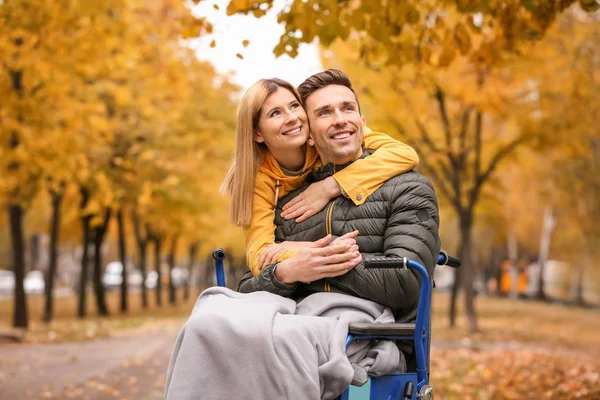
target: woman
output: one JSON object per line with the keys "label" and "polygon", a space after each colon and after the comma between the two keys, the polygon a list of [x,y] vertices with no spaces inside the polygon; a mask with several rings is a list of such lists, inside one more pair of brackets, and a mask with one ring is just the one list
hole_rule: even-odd
{"label": "woman", "polygon": [[[254,276],[258,274],[264,266],[290,257],[302,248],[314,243],[294,242],[274,243],[274,219],[273,212],[279,198],[302,185],[308,173],[321,165],[317,154],[312,146],[306,144],[309,134],[308,119],[296,89],[288,82],[278,79],[265,79],[259,81],[247,91],[241,101],[238,113],[236,156],[221,189],[231,197],[231,222],[246,229],[246,254],[249,267]],[[298,223],[324,208],[331,199],[343,194],[359,205],[389,178],[412,169],[418,164],[418,156],[411,147],[394,140],[384,134],[366,131],[363,146],[377,150],[372,156],[356,161],[346,168],[321,182],[313,183],[303,194],[286,205],[282,216],[287,219],[296,218]],[[355,245],[347,251],[354,253]],[[357,232],[347,235],[352,238]]]}

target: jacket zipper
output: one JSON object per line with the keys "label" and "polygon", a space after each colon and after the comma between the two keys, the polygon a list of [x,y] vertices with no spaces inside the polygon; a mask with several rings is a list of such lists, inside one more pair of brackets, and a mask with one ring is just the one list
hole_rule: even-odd
{"label": "jacket zipper", "polygon": [[327,211],[326,216],[326,234],[332,234],[332,211],[336,200],[334,200],[330,205]]}
{"label": "jacket zipper", "polygon": [[[334,200],[329,207],[326,216],[326,234],[332,234],[332,211],[336,200]],[[333,168],[333,172],[335,175],[336,171],[336,166],[334,163]]]}
{"label": "jacket zipper", "polygon": [[[334,200],[329,206],[326,215],[326,234],[332,234],[332,220],[333,208],[336,200]],[[331,287],[329,283],[325,281],[324,286],[324,290],[325,292],[329,292],[331,291]]]}

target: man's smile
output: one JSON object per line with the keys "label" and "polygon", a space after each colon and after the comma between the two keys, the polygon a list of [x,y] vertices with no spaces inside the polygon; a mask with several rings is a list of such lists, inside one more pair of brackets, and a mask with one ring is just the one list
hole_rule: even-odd
{"label": "man's smile", "polygon": [[331,139],[336,140],[343,140],[351,137],[355,132],[351,130],[341,130],[343,131],[339,131],[330,136]]}

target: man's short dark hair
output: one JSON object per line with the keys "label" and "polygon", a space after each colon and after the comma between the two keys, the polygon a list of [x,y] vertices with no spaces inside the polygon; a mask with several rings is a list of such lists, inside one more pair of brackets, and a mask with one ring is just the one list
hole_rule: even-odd
{"label": "man's short dark hair", "polygon": [[314,74],[308,78],[297,87],[301,97],[302,102],[306,107],[306,99],[314,92],[324,87],[331,85],[337,85],[344,86],[351,90],[354,93],[358,107],[360,113],[360,105],[356,94],[353,88],[350,79],[347,74],[340,70],[334,69],[328,69],[321,72]]}

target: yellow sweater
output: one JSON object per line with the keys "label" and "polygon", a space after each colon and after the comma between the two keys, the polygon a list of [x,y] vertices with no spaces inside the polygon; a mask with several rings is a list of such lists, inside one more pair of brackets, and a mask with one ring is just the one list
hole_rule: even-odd
{"label": "yellow sweater", "polygon": [[[278,199],[301,186],[305,181],[306,175],[313,170],[321,166],[318,156],[312,146],[307,146],[307,152],[302,174],[298,176],[286,176],[277,162],[269,152],[265,152],[263,162],[257,174],[253,199],[252,219],[249,227],[246,231],[245,238],[246,258],[250,269],[255,276],[260,273],[258,262],[260,252],[266,247],[274,243],[274,210]],[[413,148],[393,139],[384,133],[372,132],[367,128],[364,139],[364,147],[377,150],[367,159],[359,159],[341,171],[337,172],[333,176],[355,205],[360,205],[376,190],[386,181],[392,177],[415,168],[419,161],[418,156]],[[279,261],[289,258],[298,251],[291,250],[284,253],[279,257]],[[277,180],[281,186],[276,189]]]}

